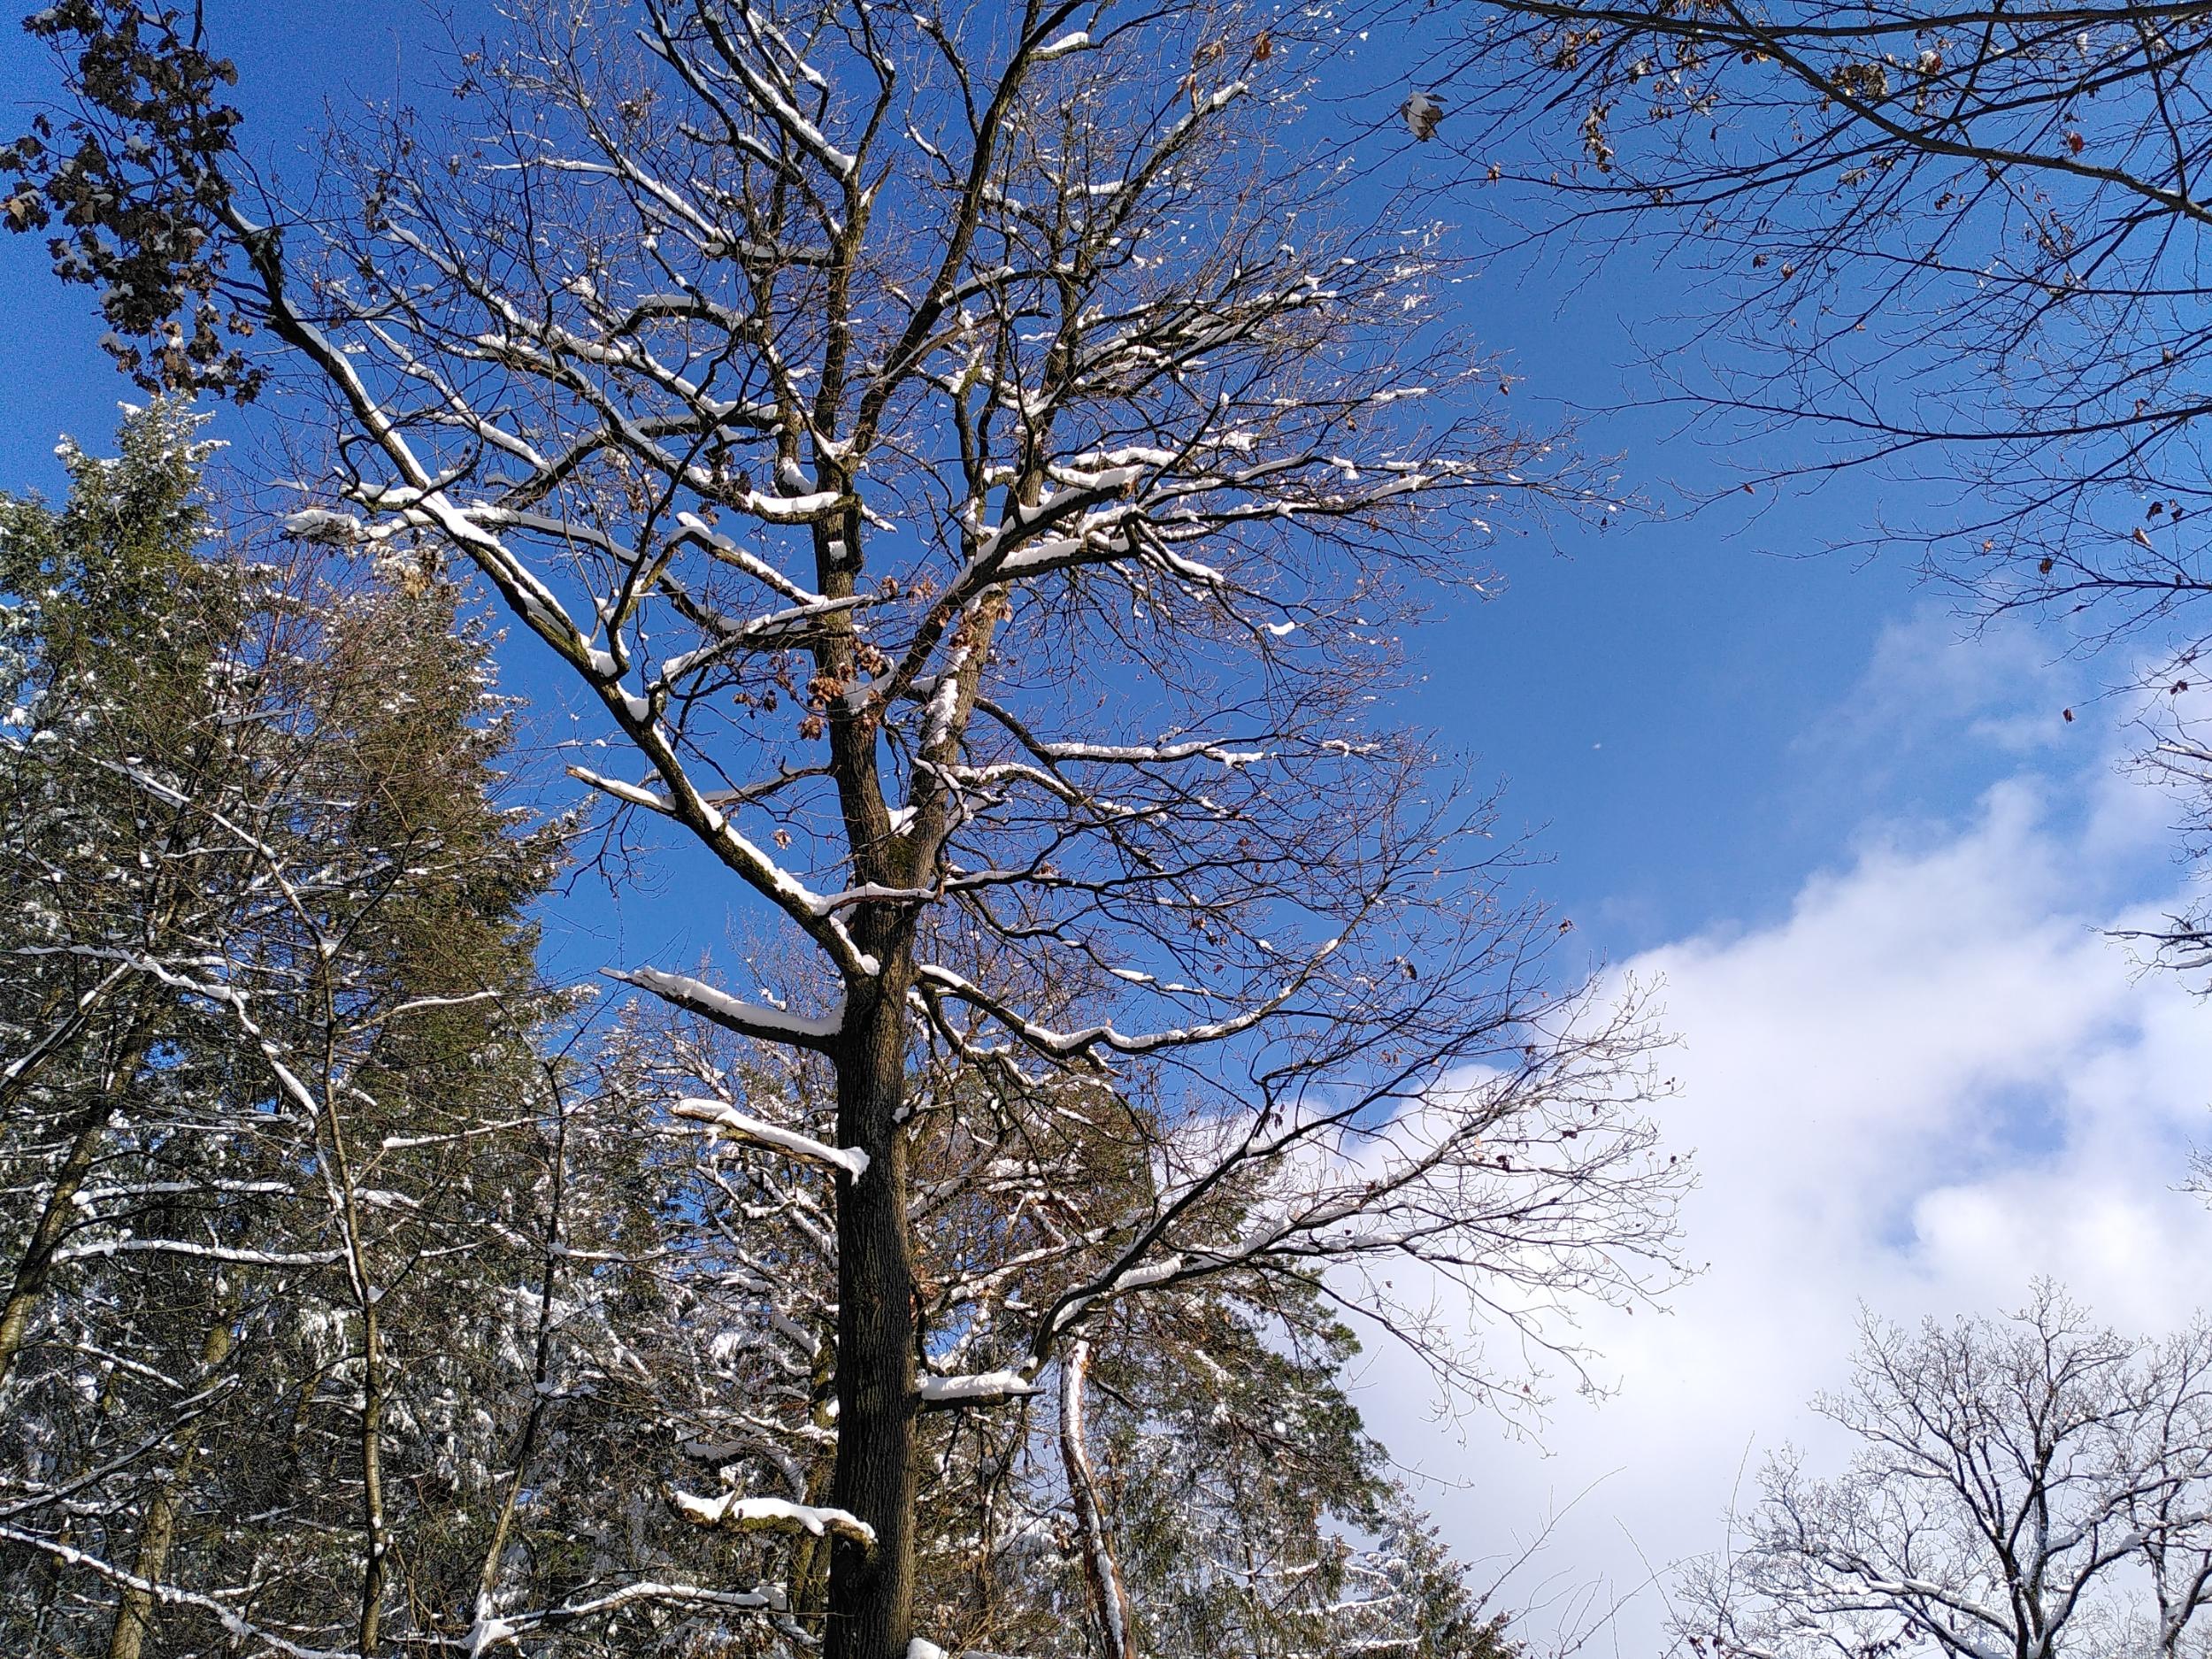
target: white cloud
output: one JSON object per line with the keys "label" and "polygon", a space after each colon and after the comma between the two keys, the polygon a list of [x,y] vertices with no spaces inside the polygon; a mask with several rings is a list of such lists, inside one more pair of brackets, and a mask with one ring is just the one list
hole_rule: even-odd
{"label": "white cloud", "polygon": [[[1663,1114],[1671,1145],[1694,1150],[1702,1184],[1684,1213],[1690,1256],[1711,1266],[1663,1316],[1601,1316],[1587,1332],[1620,1381],[1617,1396],[1595,1407],[1571,1398],[1556,1408],[1541,1448],[1509,1440],[1485,1420],[1390,1432],[1394,1453],[1442,1482],[1424,1495],[1463,1554],[1509,1553],[1545,1514],[1598,1483],[1565,1519],[1520,1597],[1542,1601],[1569,1582],[1601,1576],[1625,1591],[1654,1567],[1715,1548],[1737,1477],[1785,1440],[1833,1452],[1804,1402],[1843,1379],[1860,1307],[1898,1319],[2015,1307],[2035,1276],[2052,1275],[2115,1325],[2155,1330],[2187,1317],[2212,1281],[2212,1210],[2180,1190],[2193,1142],[2212,1137],[2212,1010],[2169,977],[2143,977],[2105,930],[2157,912],[2177,880],[2167,851],[2170,807],[2115,780],[2110,750],[2055,781],[2024,774],[1993,787],[1964,824],[1874,823],[1841,867],[1807,879],[1787,918],[1758,931],[1685,940],[1624,965],[1640,977],[1660,976],[1682,1094]],[[2016,652],[1937,666],[1943,698],[1899,701],[1889,718],[1967,719],[2006,755],[2023,754],[2022,722],[2001,718],[1971,676],[2016,673]],[[1424,1381],[1379,1351],[1363,1402],[1378,1425],[1421,1423]],[[1647,1592],[1599,1647],[1655,1653],[1663,1607]],[[1911,640],[1887,635],[1875,672],[1898,679]]]}
{"label": "white cloud", "polygon": [[1945,608],[1930,603],[1881,627],[1858,684],[1820,731],[1804,735],[1800,743],[1829,748],[1836,736],[1886,750],[1924,743],[1942,743],[1955,749],[1962,737],[2008,754],[2024,755],[2055,748],[2070,734],[2061,710],[2086,698],[2089,682],[2084,661],[2060,649],[2048,636],[2018,626],[1992,625],[1974,630]]}

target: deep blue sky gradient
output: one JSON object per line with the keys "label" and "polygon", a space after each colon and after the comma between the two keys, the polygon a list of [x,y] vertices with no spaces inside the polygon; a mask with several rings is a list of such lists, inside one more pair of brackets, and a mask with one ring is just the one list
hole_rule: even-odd
{"label": "deep blue sky gradient", "polygon": [[[1837,860],[1871,816],[1955,819],[2017,756],[1962,722],[1955,741],[1889,757],[1850,751],[1850,710],[1884,626],[1931,603],[1907,561],[1864,563],[1820,551],[1879,517],[1910,515],[1910,489],[1862,474],[1806,495],[1767,495],[1690,515],[1678,503],[1729,477],[1729,467],[1787,465],[1786,443],[1722,454],[1679,431],[1677,415],[1622,409],[1647,391],[1631,365],[1700,299],[1694,274],[1658,269],[1635,248],[1598,265],[1594,248],[1571,245],[1543,263],[1501,263],[1454,288],[1464,323],[1521,378],[1513,396],[1535,422],[1577,413],[1588,450],[1617,457],[1624,484],[1662,511],[1623,518],[1604,532],[1568,526],[1556,549],[1540,536],[1501,538],[1502,595],[1444,612],[1417,642],[1427,676],[1407,712],[1505,786],[1504,825],[1536,832],[1532,887],[1577,922],[1582,949],[1613,960],[1669,939],[1772,918],[1813,869]],[[320,111],[363,98],[432,97],[447,28],[417,0],[360,0],[319,8],[213,0],[206,8],[211,40],[239,63],[248,149],[283,174],[308,175]],[[0,397],[0,488],[57,490],[56,434],[104,445],[128,388],[99,355],[90,295],[53,282],[39,238],[0,239],[0,292],[12,342]],[[584,972],[603,961],[695,956],[741,929],[719,884],[687,857],[665,864],[619,914],[588,880],[548,916],[557,967]],[[1419,73],[1375,40],[1344,67],[1343,97],[1317,118],[1374,124],[1360,143],[1362,172],[1393,183],[1457,170],[1386,125],[1388,112]],[[21,118],[55,83],[42,47],[0,28],[0,91]],[[529,639],[517,636],[503,664],[505,686],[538,702],[546,733],[566,729],[554,704],[568,695]],[[212,429],[248,466],[283,408],[219,411]],[[2093,706],[2061,735],[2091,753],[2103,718]],[[1440,194],[1436,216],[1480,225],[1475,213]]]}

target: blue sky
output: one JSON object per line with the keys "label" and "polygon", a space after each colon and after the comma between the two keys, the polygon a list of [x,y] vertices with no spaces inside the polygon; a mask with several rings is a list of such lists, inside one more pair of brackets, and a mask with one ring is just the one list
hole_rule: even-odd
{"label": "blue sky", "polygon": [[[1884,505],[1879,488],[1855,479],[1803,500],[1762,499],[1692,518],[1681,503],[1725,474],[1707,446],[1673,434],[1673,417],[1606,412],[1644,390],[1627,365],[1659,315],[1686,308],[1681,278],[1632,251],[1586,280],[1591,251],[1569,248],[1557,265],[1490,269],[1458,288],[1464,321],[1525,380],[1515,390],[1532,424],[1578,419],[1587,451],[1617,457],[1623,481],[1651,507],[1601,533],[1567,524],[1555,549],[1540,537],[1502,536],[1502,596],[1445,614],[1418,643],[1428,680],[1414,712],[1507,788],[1505,823],[1540,831],[1539,849],[1554,862],[1535,883],[1611,956],[1729,918],[1755,919],[1786,902],[1797,872],[1834,854],[1848,836],[1851,800],[1836,796],[1834,764],[1801,736],[1863,667],[1884,623],[1922,600],[1910,568],[1814,555],[1843,527]],[[369,0],[338,9],[218,4],[208,11],[211,35],[241,65],[237,93],[254,153],[296,180],[311,172],[312,131],[325,105],[423,95],[446,37],[425,8],[403,0]],[[134,395],[100,358],[88,295],[59,289],[48,277],[39,238],[0,239],[0,292],[19,325],[0,419],[0,480],[9,488],[59,488],[51,447],[59,431],[96,446],[112,428],[116,399]],[[1893,803],[1939,814],[1961,809],[1993,772],[1970,743],[1893,768],[1883,784]],[[18,105],[51,84],[42,51],[12,30],[0,32],[0,88]],[[1371,141],[1379,170],[1416,183],[1449,165],[1394,134]],[[250,457],[270,413],[221,411],[213,429]],[[1353,68],[1385,82],[1371,99],[1386,113],[1397,95],[1394,65]],[[510,683],[538,690],[531,662],[518,653]],[[1438,216],[1473,218],[1440,196]]]}
{"label": "blue sky", "polygon": [[[1631,252],[1595,270],[1571,248],[1555,267],[1496,267],[1457,289],[1466,321],[1525,378],[1515,398],[1586,414],[1585,440],[1661,511],[1563,539],[1502,541],[1502,595],[1442,615],[1425,636],[1417,714],[1507,787],[1505,822],[1537,830],[1534,887],[1571,918],[1593,958],[1661,982],[1684,1088],[1663,1118],[1671,1145],[1698,1153],[1705,1185],[1688,1210],[1692,1257],[1715,1264],[1663,1320],[1598,1319],[1589,1332],[1620,1397],[1601,1410],[1566,1399],[1540,1441],[1509,1440],[1486,1422],[1403,1428],[1393,1445],[1425,1474],[1448,1535],[1474,1555],[1509,1548],[1544,1510],[1598,1483],[1517,1598],[1571,1611],[1579,1586],[1632,1586],[1642,1571],[1719,1541],[1718,1515],[1747,1454],[1806,1430],[1804,1396],[1841,1376],[1858,1303],[1896,1317],[2006,1306],[2037,1270],[2058,1271],[2116,1321],[2154,1325],[2185,1313],[2212,1264],[2212,1220],[2176,1187],[2204,1129],[2212,1013],[2169,982],[2140,980],[2101,931],[2175,896],[2171,803],[2121,779],[2123,701],[2095,696],[2124,666],[2065,660],[2055,638],[2009,626],[1975,641],[1903,561],[1863,564],[1819,550],[1916,498],[1873,476],[1687,515],[1678,502],[1725,477],[1728,464],[1785,465],[1786,449],[1717,455],[1657,415],[1603,413],[1640,390],[1630,366],[1655,315],[1688,308],[1683,279]],[[322,101],[406,88],[431,35],[407,4],[286,7],[213,3],[209,27],[242,66],[240,101],[262,146],[300,142]],[[57,489],[56,434],[104,442],[127,388],[97,355],[88,296],[53,286],[36,245],[0,241],[0,298],[14,325],[0,419],[0,486]],[[675,866],[655,900],[616,914],[587,892],[549,918],[565,966],[698,949],[733,931]],[[1413,1371],[1379,1353],[1366,1378],[1378,1421],[1419,1425],[1429,1403]],[[47,73],[29,45],[0,30],[0,88],[19,104]],[[1378,138],[1370,166],[1416,180],[1436,155]],[[1622,1651],[1642,1651],[1661,1598],[1644,1594],[1619,1625]],[[216,420],[245,456],[269,412]],[[519,649],[506,670],[511,689],[543,691],[539,666]],[[1388,62],[1371,71],[1386,112],[1404,83]]]}

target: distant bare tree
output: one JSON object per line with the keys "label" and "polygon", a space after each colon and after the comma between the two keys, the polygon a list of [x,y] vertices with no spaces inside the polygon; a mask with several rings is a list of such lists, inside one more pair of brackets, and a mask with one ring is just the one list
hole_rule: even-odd
{"label": "distant bare tree", "polygon": [[2212,1331],[2200,1324],[2161,1344],[2116,1336],[2047,1286],[2011,1320],[1925,1324],[1916,1335],[1868,1321],[1849,1391],[1815,1404],[1859,1445],[1847,1471],[1831,1480],[1809,1478],[1794,1453],[1770,1461],[1732,1552],[1693,1571],[1675,1631],[1695,1651],[1720,1659],[1783,1659],[1860,1653],[1933,1654],[1957,1659],[2053,1659],[2058,1655],[2201,1653],[2212,1591]]}

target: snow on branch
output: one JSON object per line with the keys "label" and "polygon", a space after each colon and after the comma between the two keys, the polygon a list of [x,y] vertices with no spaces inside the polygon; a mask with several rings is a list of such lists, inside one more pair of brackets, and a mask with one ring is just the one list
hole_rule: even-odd
{"label": "snow on branch", "polygon": [[1040,1393],[1040,1386],[1024,1371],[1002,1369],[981,1373],[948,1376],[924,1373],[917,1379],[917,1396],[926,1407],[946,1408],[995,1405]]}
{"label": "snow on branch", "polygon": [[815,1537],[837,1536],[867,1546],[874,1542],[874,1530],[845,1509],[806,1505],[774,1497],[751,1497],[731,1492],[718,1498],[707,1498],[671,1489],[668,1501],[685,1518],[702,1525],[741,1532],[803,1532]]}
{"label": "snow on branch", "polygon": [[1256,1028],[1285,1008],[1324,958],[1333,953],[1338,942],[1332,940],[1273,995],[1229,1019],[1149,1032],[1123,1033],[1108,1021],[1062,1033],[1024,1017],[1006,1002],[952,970],[935,964],[918,964],[918,975],[926,987],[983,1010],[1035,1049],[1061,1059],[1072,1058],[1102,1048],[1133,1056],[1218,1042]]}
{"label": "snow on branch", "polygon": [[625,803],[665,816],[672,816],[673,809],[667,801],[649,789],[613,779],[579,765],[570,765],[565,769],[567,775],[583,784]]}
{"label": "snow on branch", "polygon": [[843,1033],[843,1010],[828,1017],[802,1017],[774,1007],[744,1002],[696,979],[650,969],[604,970],[607,978],[641,988],[680,1008],[747,1037],[827,1051]]}
{"label": "snow on branch", "polygon": [[340,1249],[308,1252],[273,1252],[155,1238],[116,1238],[57,1250],[53,1258],[57,1263],[134,1254],[156,1254],[220,1262],[231,1264],[289,1268],[335,1265],[346,1261],[346,1253]]}
{"label": "snow on branch", "polygon": [[353,515],[326,509],[310,509],[290,514],[280,522],[284,534],[301,540],[340,546],[353,546],[365,540],[368,532],[361,520]]}
{"label": "snow on branch", "polygon": [[709,1099],[685,1098],[670,1109],[676,1116],[711,1125],[732,1138],[772,1147],[804,1159],[841,1169],[856,1179],[868,1169],[869,1158],[864,1150],[833,1147],[806,1134],[747,1116],[723,1102]]}
{"label": "snow on branch", "polygon": [[792,580],[776,568],[729,537],[714,530],[696,515],[687,511],[678,514],[677,521],[681,534],[677,541],[689,541],[703,547],[721,561],[746,572],[802,608],[818,606],[825,603],[823,597]]}
{"label": "snow on branch", "polygon": [[145,1579],[70,1545],[0,1524],[0,1539],[45,1555],[71,1566],[84,1570],[113,1585],[147,1596],[165,1606],[192,1609],[212,1617],[222,1628],[241,1643],[257,1643],[288,1659],[357,1659],[357,1651],[308,1647],[250,1622],[231,1606],[213,1597]]}
{"label": "snow on branch", "polygon": [[588,1600],[551,1608],[501,1615],[481,1610],[466,1635],[465,1655],[473,1659],[503,1647],[518,1646],[519,1639],[534,1632],[600,1617],[635,1605],[660,1602],[741,1611],[773,1611],[780,1607],[780,1598],[762,1591],[728,1591],[663,1581],[641,1581]]}

